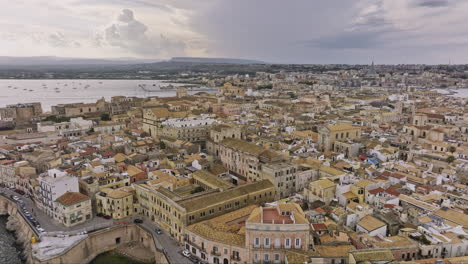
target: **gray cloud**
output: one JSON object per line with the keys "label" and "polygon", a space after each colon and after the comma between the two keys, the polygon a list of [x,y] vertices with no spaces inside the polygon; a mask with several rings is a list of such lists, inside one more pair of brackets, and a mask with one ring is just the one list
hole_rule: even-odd
{"label": "gray cloud", "polygon": [[[468,37],[467,22],[468,2],[457,0],[335,0],[320,1],[300,0],[289,1],[279,0],[204,0],[200,1],[186,0],[113,0],[11,1],[3,0],[0,28],[0,49],[9,54],[13,50],[19,54],[35,55],[39,52],[43,55],[108,56],[113,57],[132,56],[162,58],[185,55],[192,56],[214,56],[258,59],[271,62],[314,63],[366,63],[373,59],[381,63],[433,63],[446,62],[448,58],[457,59],[460,63],[468,61]],[[113,19],[109,19],[109,13],[131,7]],[[94,37],[90,29],[98,30]]]}
{"label": "gray cloud", "polygon": [[63,33],[59,32],[53,32],[55,33],[50,33],[46,38],[47,43],[51,46],[54,47],[61,48],[65,48],[69,47],[72,48],[76,48],[81,47],[81,44],[77,41],[71,40],[64,35]]}
{"label": "gray cloud", "polygon": [[450,4],[448,0],[420,0],[419,3],[417,3],[418,6],[425,7],[429,7],[433,8],[440,7],[445,7],[450,5],[448,4]]}
{"label": "gray cloud", "polygon": [[327,37],[325,37],[305,42],[305,46],[316,47],[323,49],[364,49],[375,48],[383,45],[385,43],[381,38],[384,32],[374,31],[358,31],[356,32],[343,32]]}
{"label": "gray cloud", "polygon": [[114,22],[104,30],[103,34],[98,34],[95,38],[95,43],[101,47],[104,42],[111,46],[118,47],[136,54],[138,55],[155,56],[162,56],[183,55],[185,46],[183,41],[170,39],[161,34],[158,36],[148,36],[148,27],[141,22],[135,19],[133,11],[125,8],[118,16],[115,22]]}

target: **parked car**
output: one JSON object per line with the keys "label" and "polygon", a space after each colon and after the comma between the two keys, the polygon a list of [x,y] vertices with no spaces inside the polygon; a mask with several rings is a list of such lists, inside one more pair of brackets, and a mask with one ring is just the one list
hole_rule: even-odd
{"label": "parked car", "polygon": [[21,195],[24,195],[26,193],[24,191],[17,189],[16,188],[15,192]]}
{"label": "parked car", "polygon": [[12,199],[16,201],[19,201],[21,199],[17,196],[13,196]]}
{"label": "parked car", "polygon": [[98,217],[102,217],[105,216],[101,213],[97,213],[96,216]]}
{"label": "parked car", "polygon": [[104,216],[102,217],[107,220],[111,219],[111,216],[106,215]]}
{"label": "parked car", "polygon": [[188,258],[191,256],[190,252],[187,250],[183,250],[181,253],[182,255]]}
{"label": "parked car", "polygon": [[141,219],[134,219],[134,223],[137,224],[142,224],[143,222],[143,220]]}
{"label": "parked car", "polygon": [[45,231],[43,228],[39,227],[38,226],[37,230],[42,233],[42,232],[46,232]]}
{"label": "parked car", "polygon": [[192,262],[197,264],[198,262],[198,258],[192,255],[192,256],[189,257],[189,258]]}

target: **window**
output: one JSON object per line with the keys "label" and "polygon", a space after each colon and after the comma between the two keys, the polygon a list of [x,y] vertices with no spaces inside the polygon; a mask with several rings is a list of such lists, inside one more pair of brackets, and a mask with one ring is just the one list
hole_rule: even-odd
{"label": "window", "polygon": [[254,245],[255,247],[259,247],[260,245],[260,238],[256,237],[255,239],[254,237]]}
{"label": "window", "polygon": [[254,261],[256,261],[256,263],[259,259],[258,253],[255,253],[254,257]]}
{"label": "window", "polygon": [[295,248],[300,248],[301,246],[301,238],[296,238],[295,241]]}
{"label": "window", "polygon": [[267,262],[269,261],[269,255],[270,254],[266,253],[264,255],[264,261]]}
{"label": "window", "polygon": [[228,253],[228,249],[224,248],[224,254],[227,255]]}
{"label": "window", "polygon": [[270,238],[266,237],[265,239],[264,237],[264,246],[267,248],[271,247],[270,246]]}
{"label": "window", "polygon": [[279,254],[275,254],[274,256],[274,260],[278,262],[280,261],[280,255]]}
{"label": "window", "polygon": [[290,238],[286,238],[285,241],[285,246],[286,248],[290,248],[291,247]]}
{"label": "window", "polygon": [[276,238],[275,241],[275,248],[280,248],[281,246],[281,242],[280,238]]}

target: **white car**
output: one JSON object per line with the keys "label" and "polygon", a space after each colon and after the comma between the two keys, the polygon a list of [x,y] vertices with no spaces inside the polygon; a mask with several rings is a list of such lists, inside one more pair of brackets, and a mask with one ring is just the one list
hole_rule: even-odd
{"label": "white car", "polygon": [[36,229],[41,233],[46,231],[42,228],[40,227],[39,227]]}
{"label": "white car", "polygon": [[12,200],[19,201],[20,198],[17,196],[13,196],[12,198],[14,199]]}
{"label": "white car", "polygon": [[187,250],[183,250],[182,253],[182,255],[188,258],[191,256],[190,252]]}

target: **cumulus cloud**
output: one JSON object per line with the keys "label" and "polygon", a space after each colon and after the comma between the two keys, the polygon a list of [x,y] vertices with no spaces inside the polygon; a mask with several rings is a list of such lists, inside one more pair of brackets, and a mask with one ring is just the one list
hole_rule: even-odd
{"label": "cumulus cloud", "polygon": [[95,37],[95,43],[100,46],[104,43],[114,47],[118,47],[138,55],[153,56],[178,56],[184,54],[185,44],[182,40],[172,39],[162,34],[156,35],[150,35],[149,27],[136,19],[132,10],[128,9],[123,9],[112,24],[105,28],[103,32]]}
{"label": "cumulus cloud", "polygon": [[468,1],[452,0],[338,0],[317,1],[303,0],[288,1],[280,0],[205,0],[201,1],[185,0],[66,0],[56,1],[39,0],[17,1],[0,0],[3,4],[0,19],[0,49],[6,54],[99,57],[123,57],[132,56],[162,58],[185,55],[192,56],[210,56],[249,58],[272,62],[311,63],[365,63],[374,59],[380,63],[435,63],[446,62],[449,57],[460,63],[468,62],[468,31],[466,27],[468,20]]}

